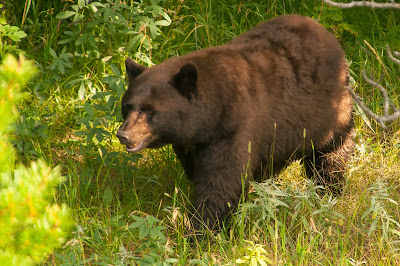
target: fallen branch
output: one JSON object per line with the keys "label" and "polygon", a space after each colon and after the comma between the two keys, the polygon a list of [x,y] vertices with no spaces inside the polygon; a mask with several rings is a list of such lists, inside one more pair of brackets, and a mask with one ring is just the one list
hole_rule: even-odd
{"label": "fallen branch", "polygon": [[[363,69],[362,73],[364,80],[370,85],[379,89],[383,95],[384,99],[384,115],[377,115],[367,107],[364,103],[364,99],[354,93],[352,86],[350,85],[347,87],[356,103],[367,115],[371,117],[375,120],[384,128],[386,128],[385,123],[394,121],[400,118],[400,109],[396,108],[396,106],[391,103],[387,90],[380,84],[374,80],[368,77]],[[390,110],[392,110],[392,114],[390,114]]]}
{"label": "fallen branch", "polygon": [[400,9],[400,4],[393,1],[392,1],[385,3],[379,3],[372,1],[354,1],[347,3],[339,3],[334,1],[328,0],[321,0],[324,2],[329,5],[336,7],[343,8],[363,7],[376,8],[383,8],[396,9]]}
{"label": "fallen branch", "polygon": [[[379,115],[375,113],[364,104],[364,99],[357,95],[353,90],[352,86],[350,85],[347,87],[353,98],[357,104],[365,113],[367,115],[371,117],[375,120],[384,128],[386,128],[385,122],[391,122],[397,120],[400,116],[400,110],[393,104],[390,101],[389,95],[387,91],[380,83],[380,81],[376,82],[373,78],[369,78],[363,69],[362,74],[364,79],[367,83],[373,87],[378,88],[382,94],[384,99],[384,115]],[[347,3],[339,3],[334,1],[328,0],[321,0],[325,3],[332,6],[342,8],[364,7],[375,8],[379,8],[400,9],[400,3],[396,3],[395,0],[389,0],[389,2],[383,3],[379,3],[372,1],[354,1]],[[399,65],[400,65],[400,53],[396,51],[392,53],[388,45],[386,45],[386,49],[390,60]],[[375,53],[374,49],[367,43],[371,50]],[[382,65],[386,68],[382,62],[378,56],[378,59]],[[390,110],[392,112],[390,115]]]}
{"label": "fallen branch", "polygon": [[[380,90],[383,96],[384,100],[384,115],[382,116],[376,114],[372,111],[364,104],[364,100],[353,92],[351,86],[348,88],[353,98],[359,106],[367,115],[371,117],[375,120],[384,128],[386,129],[385,122],[391,122],[397,120],[400,116],[400,110],[395,105],[391,103],[387,90],[378,82],[367,76],[363,69],[362,74],[365,81],[370,85]],[[396,58],[400,56],[400,53],[396,51],[392,54],[390,47],[386,44],[386,49],[389,57],[393,62],[400,65],[400,59]],[[392,114],[390,114],[390,110],[393,110]]]}

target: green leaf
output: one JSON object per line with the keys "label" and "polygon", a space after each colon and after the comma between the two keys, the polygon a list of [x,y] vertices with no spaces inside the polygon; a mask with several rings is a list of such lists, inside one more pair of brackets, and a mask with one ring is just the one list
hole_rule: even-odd
{"label": "green leaf", "polygon": [[153,21],[150,21],[149,26],[152,40],[153,39],[155,39],[157,37],[158,33],[158,29],[156,25]]}
{"label": "green leaf", "polygon": [[[145,37],[144,37],[143,41],[142,45],[143,43],[143,47],[145,47],[145,49],[149,51],[151,47],[151,44],[149,38]],[[145,56],[144,53],[143,56]],[[145,60],[143,59],[142,59],[143,61]]]}
{"label": "green leaf", "polygon": [[112,20],[112,10],[108,8],[106,10],[105,8],[104,17],[104,21],[107,21]]}
{"label": "green leaf", "polygon": [[103,7],[104,9],[105,5],[99,2],[93,2],[89,4],[89,6],[102,7]]}
{"label": "green leaf", "polygon": [[54,57],[52,58],[58,59],[58,57],[55,51],[50,47],[50,54]]}
{"label": "green leaf", "polygon": [[79,22],[83,20],[84,19],[84,15],[77,13],[76,13],[73,19],[73,22]]}
{"label": "green leaf", "polygon": [[141,217],[133,215],[131,217],[138,222],[143,223],[145,223],[145,219]]}
{"label": "green leaf", "polygon": [[58,68],[60,72],[60,73],[64,74],[65,72],[65,68],[64,64],[60,61],[58,64]]}
{"label": "green leaf", "polygon": [[157,21],[156,20],[155,25],[160,26],[169,26],[171,23],[169,21],[163,20],[159,20],[161,21]]}
{"label": "green leaf", "polygon": [[110,205],[113,199],[113,193],[111,188],[110,187],[106,187],[108,188],[105,188],[103,196],[103,201],[106,205]]}
{"label": "green leaf", "polygon": [[76,14],[78,12],[70,11],[63,11],[65,12],[61,12],[55,17],[58,19],[65,19],[70,17]]}
{"label": "green leaf", "polygon": [[95,92],[97,93],[90,98],[94,100],[97,99],[104,98],[104,97],[112,95],[112,93],[110,92]]}
{"label": "green leaf", "polygon": [[108,56],[101,59],[101,60],[103,63],[109,61],[112,57],[113,56]]}
{"label": "green leaf", "polygon": [[84,82],[82,80],[79,91],[78,92],[78,96],[80,100],[84,100],[85,99],[86,89]]}
{"label": "green leaf", "polygon": [[92,11],[94,13],[95,13],[99,10],[98,9],[95,5],[90,4],[89,7]]}
{"label": "green leaf", "polygon": [[88,36],[87,34],[84,34],[82,35],[76,40],[75,45],[80,45],[85,42]]}
{"label": "green leaf", "polygon": [[54,61],[50,67],[51,70],[54,70],[57,66],[57,61],[55,61],[55,63]]}
{"label": "green leaf", "polygon": [[89,117],[94,117],[94,110],[92,106],[87,102],[85,102],[84,106],[84,110],[88,113]]}
{"label": "green leaf", "polygon": [[[77,122],[77,124],[84,124],[88,130],[91,129],[90,122],[90,118],[88,117],[84,117],[80,119]],[[82,132],[81,130],[82,134],[79,135],[86,135],[86,132]],[[76,132],[77,136],[79,132]]]}
{"label": "green leaf", "polygon": [[97,138],[100,142],[104,139],[105,136],[110,136],[110,132],[105,130],[101,128],[97,128],[93,131],[98,135],[96,136]]}
{"label": "green leaf", "polygon": [[144,238],[149,235],[150,230],[149,228],[145,226],[141,226],[139,229],[139,238]]}
{"label": "green leaf", "polygon": [[143,225],[144,222],[136,222],[131,224],[127,227],[130,229],[134,229],[138,228]]}
{"label": "green leaf", "polygon": [[167,13],[163,12],[162,15],[166,21],[167,21],[170,25],[172,21],[171,20],[171,19]]}
{"label": "green leaf", "polygon": [[168,258],[170,259],[166,259],[165,262],[168,263],[175,264],[179,261],[177,259],[173,258]]}
{"label": "green leaf", "polygon": [[118,66],[117,68],[114,64],[110,63],[110,66],[113,72],[116,76],[120,76],[120,72]]}
{"label": "green leaf", "polygon": [[59,45],[68,43],[75,38],[65,38],[67,39],[60,40],[57,44]]}
{"label": "green leaf", "polygon": [[157,223],[161,221],[157,218],[153,216],[150,215],[146,217],[146,219],[148,223],[149,227],[153,227],[155,223]]}
{"label": "green leaf", "polygon": [[143,34],[138,34],[138,35],[131,39],[128,44],[127,46],[127,50],[128,52],[133,50],[139,42],[139,41],[143,36]]}
{"label": "green leaf", "polygon": [[378,220],[376,219],[374,220],[373,220],[370,227],[368,231],[368,236],[372,236],[371,235],[375,230],[377,227]]}
{"label": "green leaf", "polygon": [[78,5],[79,9],[82,9],[85,5],[85,0],[78,0]]}
{"label": "green leaf", "polygon": [[77,13],[79,12],[79,8],[78,5],[73,5],[71,6],[74,11],[75,9],[76,14]]}
{"label": "green leaf", "polygon": [[17,31],[9,37],[13,40],[13,41],[18,42],[23,38],[27,36],[27,34],[25,32],[21,31],[17,30],[19,31]]}

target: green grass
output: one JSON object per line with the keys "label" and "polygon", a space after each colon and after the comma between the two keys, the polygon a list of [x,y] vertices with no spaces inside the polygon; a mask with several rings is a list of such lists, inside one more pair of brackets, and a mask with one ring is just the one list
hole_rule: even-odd
{"label": "green grass", "polygon": [[[36,61],[41,72],[27,89],[30,97],[19,107],[26,120],[19,123],[20,130],[15,137],[16,146],[20,146],[19,161],[24,162],[40,157],[52,166],[61,165],[66,181],[60,187],[56,200],[71,207],[75,226],[63,247],[52,251],[45,264],[59,265],[98,264],[209,264],[213,265],[257,262],[282,265],[397,265],[400,260],[400,213],[399,209],[400,151],[400,130],[398,120],[388,125],[386,131],[355,108],[356,138],[356,150],[350,163],[343,194],[336,199],[319,195],[312,183],[305,180],[304,169],[296,162],[291,165],[274,180],[261,185],[255,185],[255,190],[241,205],[230,226],[217,233],[206,232],[202,241],[191,243],[185,237],[185,225],[190,209],[191,185],[174,155],[171,147],[145,151],[140,155],[128,155],[114,136],[120,120],[119,107],[120,96],[123,91],[123,61],[127,54],[134,55],[139,48],[142,52],[136,59],[148,57],[155,63],[199,49],[224,43],[261,22],[282,14],[296,13],[314,17],[338,37],[351,64],[351,74],[355,81],[357,93],[364,97],[368,106],[376,112],[382,113],[382,98],[377,89],[372,88],[363,81],[360,74],[362,69],[374,74],[377,79],[383,74],[382,84],[388,88],[394,103],[399,105],[400,89],[400,68],[387,58],[383,47],[387,43],[395,50],[400,50],[400,11],[360,9],[341,10],[329,7],[316,0],[286,1],[171,1],[157,2],[166,10],[172,22],[171,26],[160,27],[160,36],[151,36],[147,27],[145,38],[151,38],[150,44],[138,43],[130,53],[118,48],[127,44],[134,36],[124,35],[117,24],[102,22],[89,29],[87,22],[97,19],[88,9],[82,12],[84,23],[73,23],[71,17],[61,21],[55,18],[58,13],[72,9],[70,2],[27,1],[32,5],[23,18],[25,2],[21,1],[6,5],[5,13],[8,23],[19,27],[29,35],[17,45],[30,58]],[[54,49],[57,56],[70,53],[73,57],[66,57],[64,73],[57,67],[51,68],[56,59],[49,49]],[[91,33],[99,40],[94,47],[88,41],[75,45],[74,41],[86,32]],[[71,43],[58,44],[70,36],[66,31],[78,34]],[[371,44],[379,58],[369,49],[364,40]],[[17,8],[18,12],[7,12],[7,8]],[[135,23],[127,22],[134,31]],[[120,14],[128,14],[124,8]]]}

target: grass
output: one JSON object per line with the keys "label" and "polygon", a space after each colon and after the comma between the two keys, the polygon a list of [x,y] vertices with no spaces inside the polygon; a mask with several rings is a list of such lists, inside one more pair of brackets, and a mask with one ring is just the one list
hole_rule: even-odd
{"label": "grass", "polygon": [[[114,24],[101,23],[101,31],[109,31],[110,36],[100,32],[97,28],[85,29],[83,23],[78,25],[67,19],[61,22],[54,18],[56,14],[70,9],[71,2],[50,3],[32,0],[29,11],[6,13],[8,23],[19,26],[29,35],[19,45],[26,55],[36,61],[42,71],[27,90],[31,97],[19,107],[27,122],[18,124],[22,129],[16,134],[16,145],[20,145],[19,160],[25,162],[41,156],[49,165],[61,165],[67,181],[60,186],[56,201],[66,203],[73,211],[74,228],[63,247],[52,251],[45,264],[55,265],[102,264],[209,264],[214,265],[231,264],[326,265],[397,265],[400,260],[400,218],[399,205],[400,152],[399,121],[393,122],[386,131],[355,108],[356,148],[349,170],[343,193],[339,198],[319,195],[312,183],[304,179],[304,169],[296,162],[292,164],[275,179],[262,184],[254,184],[254,191],[241,204],[229,227],[223,228],[220,233],[206,232],[202,241],[191,243],[185,237],[185,224],[190,208],[191,185],[169,146],[156,150],[146,150],[140,155],[127,155],[113,135],[119,123],[119,97],[124,87],[120,71],[126,52],[118,50],[118,46],[131,40],[120,32],[118,36],[111,29]],[[264,20],[283,14],[296,13],[314,17],[338,37],[351,64],[351,74],[356,82],[356,90],[374,112],[382,112],[382,98],[378,91],[365,83],[360,75],[362,68],[378,77],[383,76],[382,84],[389,88],[394,103],[399,105],[400,85],[400,68],[387,59],[384,49],[386,42],[399,51],[400,11],[360,9],[341,10],[329,7],[316,0],[286,1],[191,1],[163,1],[163,7],[172,20],[171,26],[161,28],[160,35],[152,40],[152,47],[138,46],[154,63],[195,50],[226,42]],[[71,41],[63,53],[64,45],[58,43],[66,38],[65,31],[73,32],[78,31],[92,31],[100,40],[95,50],[85,43],[76,46]],[[71,53],[73,68],[66,67],[64,73],[50,67],[55,60],[50,51],[50,47],[58,54]],[[88,20],[95,19],[87,9],[84,14]],[[25,6],[24,0],[12,7],[20,9]],[[364,39],[375,48],[375,53],[365,44]],[[96,129],[107,129],[109,135]],[[99,93],[114,92],[103,97]],[[103,60],[106,56],[113,56],[109,61]],[[108,83],[107,78],[116,78]]]}

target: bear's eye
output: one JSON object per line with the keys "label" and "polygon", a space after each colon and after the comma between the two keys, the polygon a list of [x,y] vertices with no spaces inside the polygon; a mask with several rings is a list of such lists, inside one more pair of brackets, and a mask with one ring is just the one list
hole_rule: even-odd
{"label": "bear's eye", "polygon": [[146,114],[147,118],[147,119],[151,120],[152,117],[155,111],[153,106],[151,105],[144,105],[140,108],[139,113],[140,114],[144,114],[142,113]]}
{"label": "bear's eye", "polygon": [[152,112],[154,109],[152,105],[144,105],[140,108],[140,112],[143,113],[145,113]]}

